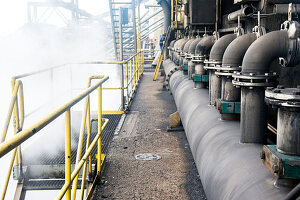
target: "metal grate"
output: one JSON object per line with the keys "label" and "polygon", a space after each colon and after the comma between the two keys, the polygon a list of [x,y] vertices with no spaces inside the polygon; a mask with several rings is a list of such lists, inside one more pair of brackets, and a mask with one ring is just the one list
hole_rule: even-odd
{"label": "metal grate", "polygon": [[[28,152],[25,151],[23,154],[23,164],[24,166],[33,165],[44,165],[63,164],[65,163],[65,159],[64,157],[65,153],[63,148],[56,150],[55,155],[51,154],[47,154],[47,152],[39,151],[41,152],[36,152],[34,156],[34,160],[32,155],[28,155]],[[116,127],[117,127],[122,115],[103,115],[103,118],[107,118],[110,120],[109,121],[105,129],[103,130],[102,135],[102,153],[107,153],[109,144],[113,138]],[[97,133],[98,126],[98,122],[96,121],[92,121],[91,141],[94,139]],[[77,143],[76,144],[72,144],[71,155],[71,160],[72,164],[75,164],[76,157]],[[78,141],[79,135],[79,128],[78,129],[72,130],[72,142],[77,141]],[[97,152],[97,147],[95,147],[92,152],[92,159],[95,160],[95,156]],[[86,136],[85,134],[83,145],[83,149],[82,156],[85,152],[86,140]],[[37,141],[35,144],[39,143]]]}

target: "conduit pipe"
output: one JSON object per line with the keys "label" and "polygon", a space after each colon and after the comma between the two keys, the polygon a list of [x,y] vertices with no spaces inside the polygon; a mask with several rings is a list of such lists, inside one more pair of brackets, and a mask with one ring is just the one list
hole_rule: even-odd
{"label": "conduit pipe", "polygon": [[178,71],[171,76],[170,85],[181,120],[200,176],[207,198],[211,200],[223,199],[226,200],[250,200],[281,199],[289,192],[284,188],[277,188],[273,185],[275,178],[262,163],[259,155],[263,146],[255,144],[240,144],[239,141],[240,132],[239,127],[239,122],[235,121],[221,121],[217,119],[221,116],[217,110],[212,107],[208,106],[208,91],[205,89],[194,90],[194,84]]}
{"label": "conduit pipe", "polygon": [[[204,63],[205,59],[207,59],[211,50],[211,49],[215,42],[215,40],[213,36],[205,36],[197,45],[195,49],[195,55],[193,59],[193,61],[195,64],[195,75],[205,75],[206,73],[206,71],[204,69]],[[205,88],[206,85],[202,82],[195,82],[195,88]]]}
{"label": "conduit pipe", "polygon": [[171,24],[171,7],[169,2],[165,0],[156,0],[159,5],[163,8],[164,18],[164,33],[167,33],[168,29]]}
{"label": "conduit pipe", "polygon": [[[229,44],[225,51],[223,56],[222,65],[215,73],[217,75],[221,77],[221,100],[227,102],[240,102],[240,88],[236,88],[232,83],[232,75],[234,71],[240,71],[240,67],[242,64],[243,59],[246,52],[249,47],[257,38],[256,33],[249,33],[236,38]],[[222,119],[230,120],[238,118],[238,115],[236,114],[221,113]],[[221,103],[218,108],[222,112]]]}
{"label": "conduit pipe", "polygon": [[239,18],[243,18],[248,17],[254,14],[254,8],[249,6],[244,6],[246,7],[242,8],[241,9],[236,11],[229,14],[228,15],[228,21],[237,21],[239,16],[241,17]]}
{"label": "conduit pipe", "polygon": [[189,60],[188,65],[188,79],[191,80],[192,78],[192,76],[195,72],[195,64],[192,60],[195,55],[195,50],[197,45],[200,41],[203,38],[197,37],[191,44],[189,48],[188,53],[186,57]]}
{"label": "conduit pipe", "polygon": [[192,39],[188,40],[184,46],[183,51],[181,55],[182,62],[183,74],[188,75],[188,63],[190,59],[190,58],[191,57],[187,56],[190,45],[192,44],[195,39],[196,38],[190,38]]}
{"label": "conduit pipe", "polygon": [[215,43],[212,48],[210,52],[209,61],[205,63],[209,65],[204,67],[205,69],[209,70],[209,84],[210,104],[212,105],[216,105],[216,100],[220,98],[221,98],[221,79],[216,76],[215,71],[214,71],[216,66],[221,65],[222,65],[222,61],[224,53],[229,44],[235,39],[237,38],[237,34],[229,34],[222,37],[218,40]]}
{"label": "conduit pipe", "polygon": [[178,71],[179,67],[177,65],[176,66],[174,62],[169,59],[165,60],[164,60],[162,64],[165,72],[165,85],[167,90],[170,91],[169,85],[169,81],[171,76],[174,72]]}
{"label": "conduit pipe", "polygon": [[250,46],[245,55],[243,60],[241,73],[233,74],[234,79],[233,83],[238,86],[241,86],[241,140],[242,143],[259,143],[263,144],[266,142],[267,114],[267,108],[264,101],[265,93],[265,87],[270,86],[274,86],[276,83],[276,74],[270,73],[270,65],[273,60],[280,57],[289,58],[288,61],[292,64],[297,63],[297,56],[299,50],[297,38],[294,39],[288,37],[294,35],[290,32],[283,30],[271,32],[259,38]]}

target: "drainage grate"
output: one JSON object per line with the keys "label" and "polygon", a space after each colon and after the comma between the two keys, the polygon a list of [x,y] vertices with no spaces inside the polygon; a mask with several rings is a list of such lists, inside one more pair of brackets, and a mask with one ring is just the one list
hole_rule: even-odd
{"label": "drainage grate", "polygon": [[145,154],[141,154],[135,155],[135,159],[138,160],[150,161],[153,160],[160,160],[161,158],[162,157],[156,154],[148,153],[143,153]]}

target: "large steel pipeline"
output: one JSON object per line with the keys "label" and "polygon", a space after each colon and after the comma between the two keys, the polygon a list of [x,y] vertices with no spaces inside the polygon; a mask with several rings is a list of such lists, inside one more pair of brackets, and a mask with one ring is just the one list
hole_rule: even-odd
{"label": "large steel pipeline", "polygon": [[282,199],[288,192],[288,188],[276,188],[274,185],[275,178],[263,164],[260,158],[260,153],[262,149],[262,145],[256,144],[239,144],[240,136],[239,122],[235,121],[223,121],[219,119],[220,115],[216,109],[209,105],[209,97],[207,89],[199,89],[195,90],[193,82],[178,71],[172,74],[170,81],[170,87],[174,97],[178,112],[179,112],[187,137],[206,195],[209,200],[221,199],[240,200],[249,200]]}
{"label": "large steel pipeline", "polygon": [[174,62],[169,59],[165,60],[164,60],[162,64],[165,72],[165,85],[167,90],[170,91],[169,85],[169,81],[172,74],[177,71],[179,70],[179,68]]}

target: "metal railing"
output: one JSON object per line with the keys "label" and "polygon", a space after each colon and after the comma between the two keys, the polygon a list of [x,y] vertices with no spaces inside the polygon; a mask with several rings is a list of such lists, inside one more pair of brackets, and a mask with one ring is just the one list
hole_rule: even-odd
{"label": "metal railing", "polygon": [[[91,152],[97,143],[98,145],[97,168],[97,173],[101,172],[101,163],[104,159],[104,156],[101,152],[101,133],[107,124],[109,119],[102,119],[102,114],[121,114],[128,110],[136,92],[139,82],[144,70],[144,49],[126,60],[122,61],[114,61],[110,62],[102,61],[91,62],[73,63],[64,64],[41,70],[12,77],[11,83],[13,88],[11,101],[1,138],[0,147],[0,159],[12,150],[12,155],[1,196],[1,200],[5,198],[6,191],[8,186],[13,164],[18,167],[19,182],[23,181],[22,163],[21,144],[28,139],[37,133],[64,113],[65,115],[65,183],[58,196],[57,199],[61,199],[65,194],[67,199],[71,199],[71,185],[73,181],[73,199],[75,199],[78,182],[79,171],[83,168],[80,199],[83,199],[85,182],[87,171],[92,174],[91,157]],[[119,64],[121,67],[120,87],[109,87],[105,88],[101,86],[108,78],[108,76],[91,76],[88,80],[88,86],[86,90],[48,115],[24,130],[23,131],[24,117],[24,100],[22,78],[28,77],[46,72],[53,74],[53,70],[64,67],[71,64]],[[86,97],[81,122],[80,133],[77,151],[75,169],[71,173],[71,148],[70,144],[71,138],[70,118],[71,108]],[[121,90],[121,109],[116,111],[102,111],[102,90]],[[98,91],[98,133],[94,139],[90,144],[91,134],[91,122],[90,93],[97,89]],[[11,119],[13,114],[13,136],[7,140],[6,137]],[[83,140],[85,131],[85,127],[87,127],[87,140],[85,153],[82,157]],[[91,86],[92,79],[101,79],[97,83]]]}
{"label": "metal railing", "polygon": [[[2,194],[1,199],[4,199],[10,175],[13,161],[16,159],[20,170],[22,169],[21,160],[18,160],[16,156],[16,151],[20,149],[20,145],[25,141],[37,133],[60,116],[65,113],[65,183],[58,196],[57,199],[61,199],[66,193],[66,199],[71,199],[71,182],[75,179],[74,185],[75,183],[77,185],[79,171],[84,164],[84,174],[82,180],[82,190],[81,199],[83,198],[84,186],[87,168],[87,163],[89,160],[89,171],[91,174],[91,152],[97,143],[98,145],[97,168],[97,173],[100,173],[101,167],[101,163],[104,158],[102,153],[101,155],[101,135],[102,131],[108,123],[108,119],[102,119],[102,84],[109,79],[107,76],[93,76],[89,78],[88,88],[78,96],[63,105],[31,126],[21,131],[22,125],[23,124],[16,121],[19,117],[17,106],[17,102],[16,91],[20,88],[20,94],[22,94],[21,80],[18,80],[15,85],[11,105],[16,105],[10,107],[9,114],[13,108],[14,112],[14,128],[16,134],[6,141],[5,136],[7,131],[6,127],[2,135],[2,141],[0,145],[0,158],[7,154],[9,152],[13,150],[12,160],[9,167],[9,170]],[[88,124],[86,151],[81,159],[82,145],[83,139],[79,143],[79,148],[77,151],[76,165],[74,170],[71,174],[71,122],[70,118],[71,114],[71,108],[86,97],[86,103],[83,111],[84,113],[82,117],[81,138],[83,138],[86,121],[87,118]],[[97,89],[98,91],[98,132],[94,140],[90,143],[91,134],[90,123],[90,93]],[[101,79],[91,87],[90,84],[92,79]],[[11,118],[11,114],[7,117]],[[8,127],[9,123],[5,126]]]}

